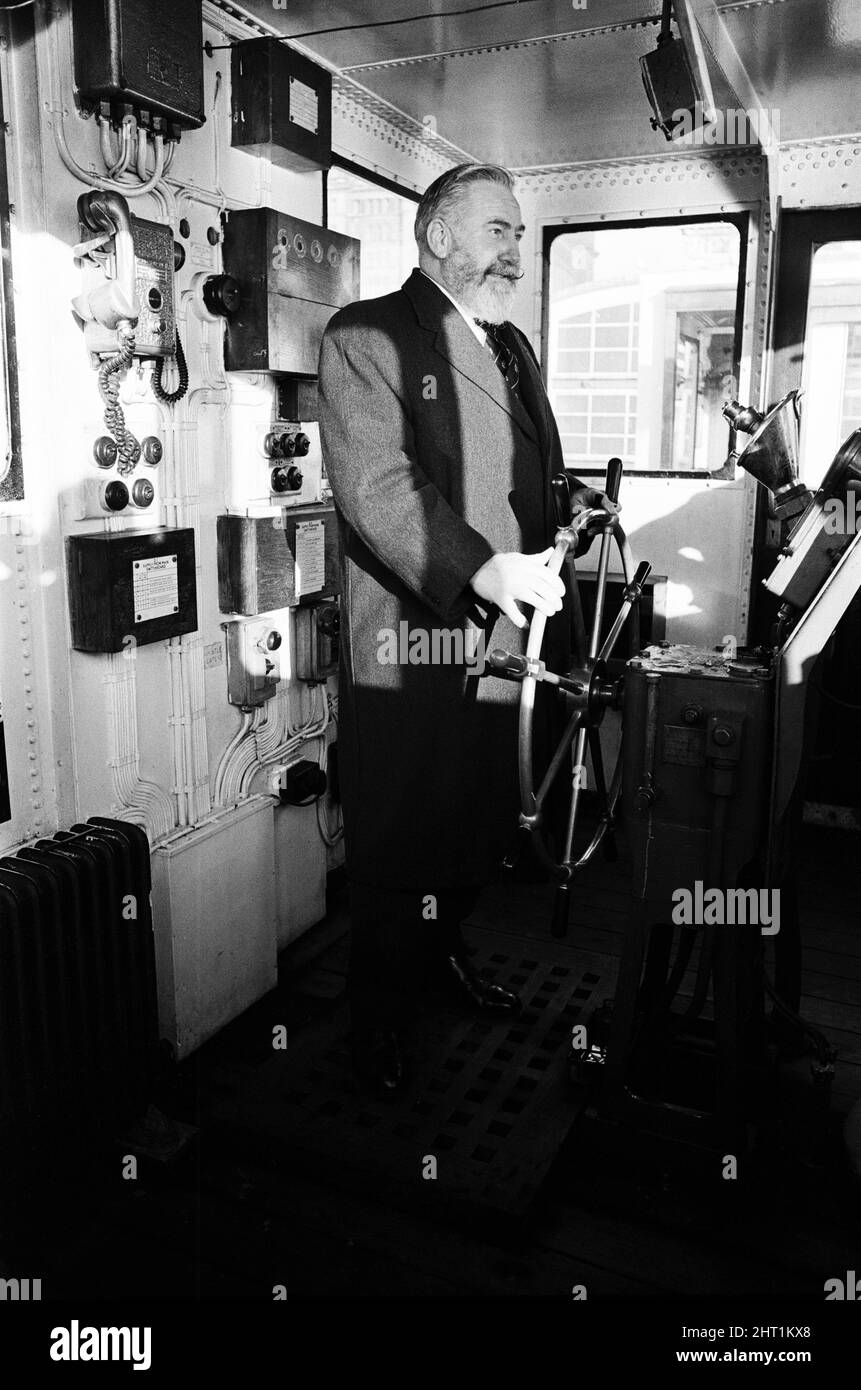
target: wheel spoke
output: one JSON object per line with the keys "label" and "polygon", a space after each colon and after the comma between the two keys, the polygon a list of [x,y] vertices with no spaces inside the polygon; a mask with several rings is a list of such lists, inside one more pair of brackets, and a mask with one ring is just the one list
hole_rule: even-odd
{"label": "wheel spoke", "polygon": [[569,749],[575,733],[579,725],[581,716],[580,711],[576,711],[571,717],[551,761],[535,798],[536,809],[540,809]]}
{"label": "wheel spoke", "polygon": [[583,613],[582,601],[573,556],[568,556],[569,593],[571,597],[570,612],[570,635],[572,664],[579,669],[586,664],[588,649],[588,641]]}
{"label": "wheel spoke", "polygon": [[599,653],[598,659],[604,661],[608,660],[614,650],[616,643],[633,606],[632,600],[625,600],[622,605]]}
{"label": "wheel spoke", "polygon": [[610,816],[610,809],[608,801],[603,756],[599,731],[591,727],[588,731],[588,742],[596,784],[595,790],[598,796],[600,810],[603,817]]}
{"label": "wheel spoke", "polygon": [[606,527],[603,532],[601,537],[598,566],[596,574],[595,608],[588,654],[591,659],[597,656],[603,619],[607,577],[612,537],[612,527]]}
{"label": "wheel spoke", "polygon": [[[647,562],[643,562],[639,565],[635,574],[630,578],[629,550],[626,556],[627,542],[625,541],[622,550],[626,581],[625,595],[621,607],[599,654],[599,659],[606,661],[611,655],[622,629],[635,607],[639,613],[639,602],[643,587],[651,571],[651,565]],[[633,638],[639,645],[639,622],[631,623],[630,629]],[[640,649],[638,644],[634,650]]]}
{"label": "wheel spoke", "polygon": [[571,859],[573,842],[581,791],[581,773],[585,753],[587,732],[584,727],[580,727],[577,736],[572,779],[572,790],[562,857],[563,864],[568,864]]}

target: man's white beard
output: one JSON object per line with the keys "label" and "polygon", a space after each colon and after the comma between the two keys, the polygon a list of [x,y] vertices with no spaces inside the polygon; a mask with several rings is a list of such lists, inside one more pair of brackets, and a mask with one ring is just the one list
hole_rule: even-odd
{"label": "man's white beard", "polygon": [[517,287],[517,281],[506,275],[477,269],[472,259],[461,252],[455,252],[445,265],[447,285],[453,295],[478,319],[495,324],[506,322],[513,303]]}
{"label": "man's white beard", "polygon": [[511,278],[496,274],[491,274],[472,289],[472,306],[475,317],[493,324],[500,324],[507,320],[516,294],[517,282]]}

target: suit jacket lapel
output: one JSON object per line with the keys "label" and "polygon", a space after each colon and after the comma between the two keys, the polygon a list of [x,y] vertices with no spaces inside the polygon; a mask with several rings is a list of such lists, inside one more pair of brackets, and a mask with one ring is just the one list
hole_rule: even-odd
{"label": "suit jacket lapel", "polygon": [[511,324],[507,323],[502,330],[502,337],[516,353],[520,367],[520,391],[526,409],[537,428],[542,457],[545,461],[549,461],[551,433],[550,421],[548,417],[549,405],[540,370],[528,343]]}
{"label": "suit jacket lapel", "polygon": [[517,422],[525,434],[537,442],[536,426],[522,403],[511,391],[487,348],[480,343],[456,308],[427,276],[416,269],[402,288],[411,300],[423,326],[436,330],[434,347],[454,369],[471,381]]}

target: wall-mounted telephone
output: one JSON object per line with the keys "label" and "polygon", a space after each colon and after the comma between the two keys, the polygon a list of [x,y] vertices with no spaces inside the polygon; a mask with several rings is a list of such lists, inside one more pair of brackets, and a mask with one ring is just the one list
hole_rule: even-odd
{"label": "wall-mounted telephone", "polygon": [[[94,443],[94,462],[102,469],[114,469],[118,476],[84,487],[81,517],[99,516],[153,505],[154,492],[150,480],[127,486],[122,480],[134,472],[144,453],[143,463],[153,466],[161,459],[159,441],[151,437],[142,445],[128,429],[119,398],[121,376],[135,358],[153,360],[152,388],[158,400],[171,405],[186,393],[188,376],[175,319],[174,274],[185,255],[175,244],[171,227],[132,216],[125,198],[115,192],[94,190],[80,196],[77,204],[84,238],[74,249],[83,271],[83,288],[72,304],[83,326],[85,342],[98,370],[99,390],[105,405],[105,423],[108,433]],[[169,394],[162,385],[162,365],[169,357],[176,357],[179,387]],[[159,460],[151,455],[158,444]]]}
{"label": "wall-mounted telephone", "polygon": [[97,356],[114,353],[118,348],[117,329],[119,321],[128,320],[134,327],[133,356],[147,359],[173,356],[176,351],[176,334],[173,279],[175,250],[171,227],[132,216],[122,195],[95,191],[82,195],[77,202],[83,230],[95,234],[74,248],[84,268],[84,289],[73,304],[83,321],[86,347]]}

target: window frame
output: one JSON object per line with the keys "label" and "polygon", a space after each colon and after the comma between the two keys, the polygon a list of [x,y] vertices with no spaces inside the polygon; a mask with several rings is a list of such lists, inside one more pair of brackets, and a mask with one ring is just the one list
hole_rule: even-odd
{"label": "window frame", "polygon": [[4,469],[0,468],[0,504],[25,501],[25,496],[21,442],[20,399],[17,363],[17,340],[15,322],[11,251],[11,211],[9,195],[6,146],[3,131],[5,124],[5,97],[0,79],[0,352],[2,356],[2,379],[0,385],[5,397],[9,446],[9,465]]}
{"label": "window frame", "polygon": [[418,192],[398,182],[398,181],[337,154],[332,153],[331,166],[342,170],[377,186],[388,192],[398,194],[415,203],[419,203],[421,196]]}
{"label": "window frame", "polygon": [[[736,291],[732,370],[737,383],[740,379],[750,218],[750,210],[741,210],[665,217],[611,218],[577,220],[573,219],[560,223],[545,224],[542,230],[541,337],[540,342],[540,360],[545,382],[549,382],[550,266],[552,245],[558,237],[573,233],[608,230],[623,230],[641,227],[660,227],[711,224],[729,224],[735,227],[739,237],[739,265]],[[708,477],[708,471],[703,469],[682,470],[655,468],[642,469],[630,467],[627,475],[632,478],[677,478],[702,480]],[[585,477],[603,477],[606,468],[572,464],[572,470]],[[661,457],[665,457],[673,442],[664,438],[662,415]]]}
{"label": "window frame", "polygon": [[[773,303],[768,360],[770,364],[767,400],[774,404],[790,391],[801,388],[807,335],[813,262],[818,249],[834,242],[861,241],[861,205],[782,209],[777,225]],[[760,582],[769,574],[777,558],[777,549],[769,540],[770,525],[768,499],[764,489],[757,487],[749,623],[749,640],[768,642],[777,605]]]}

